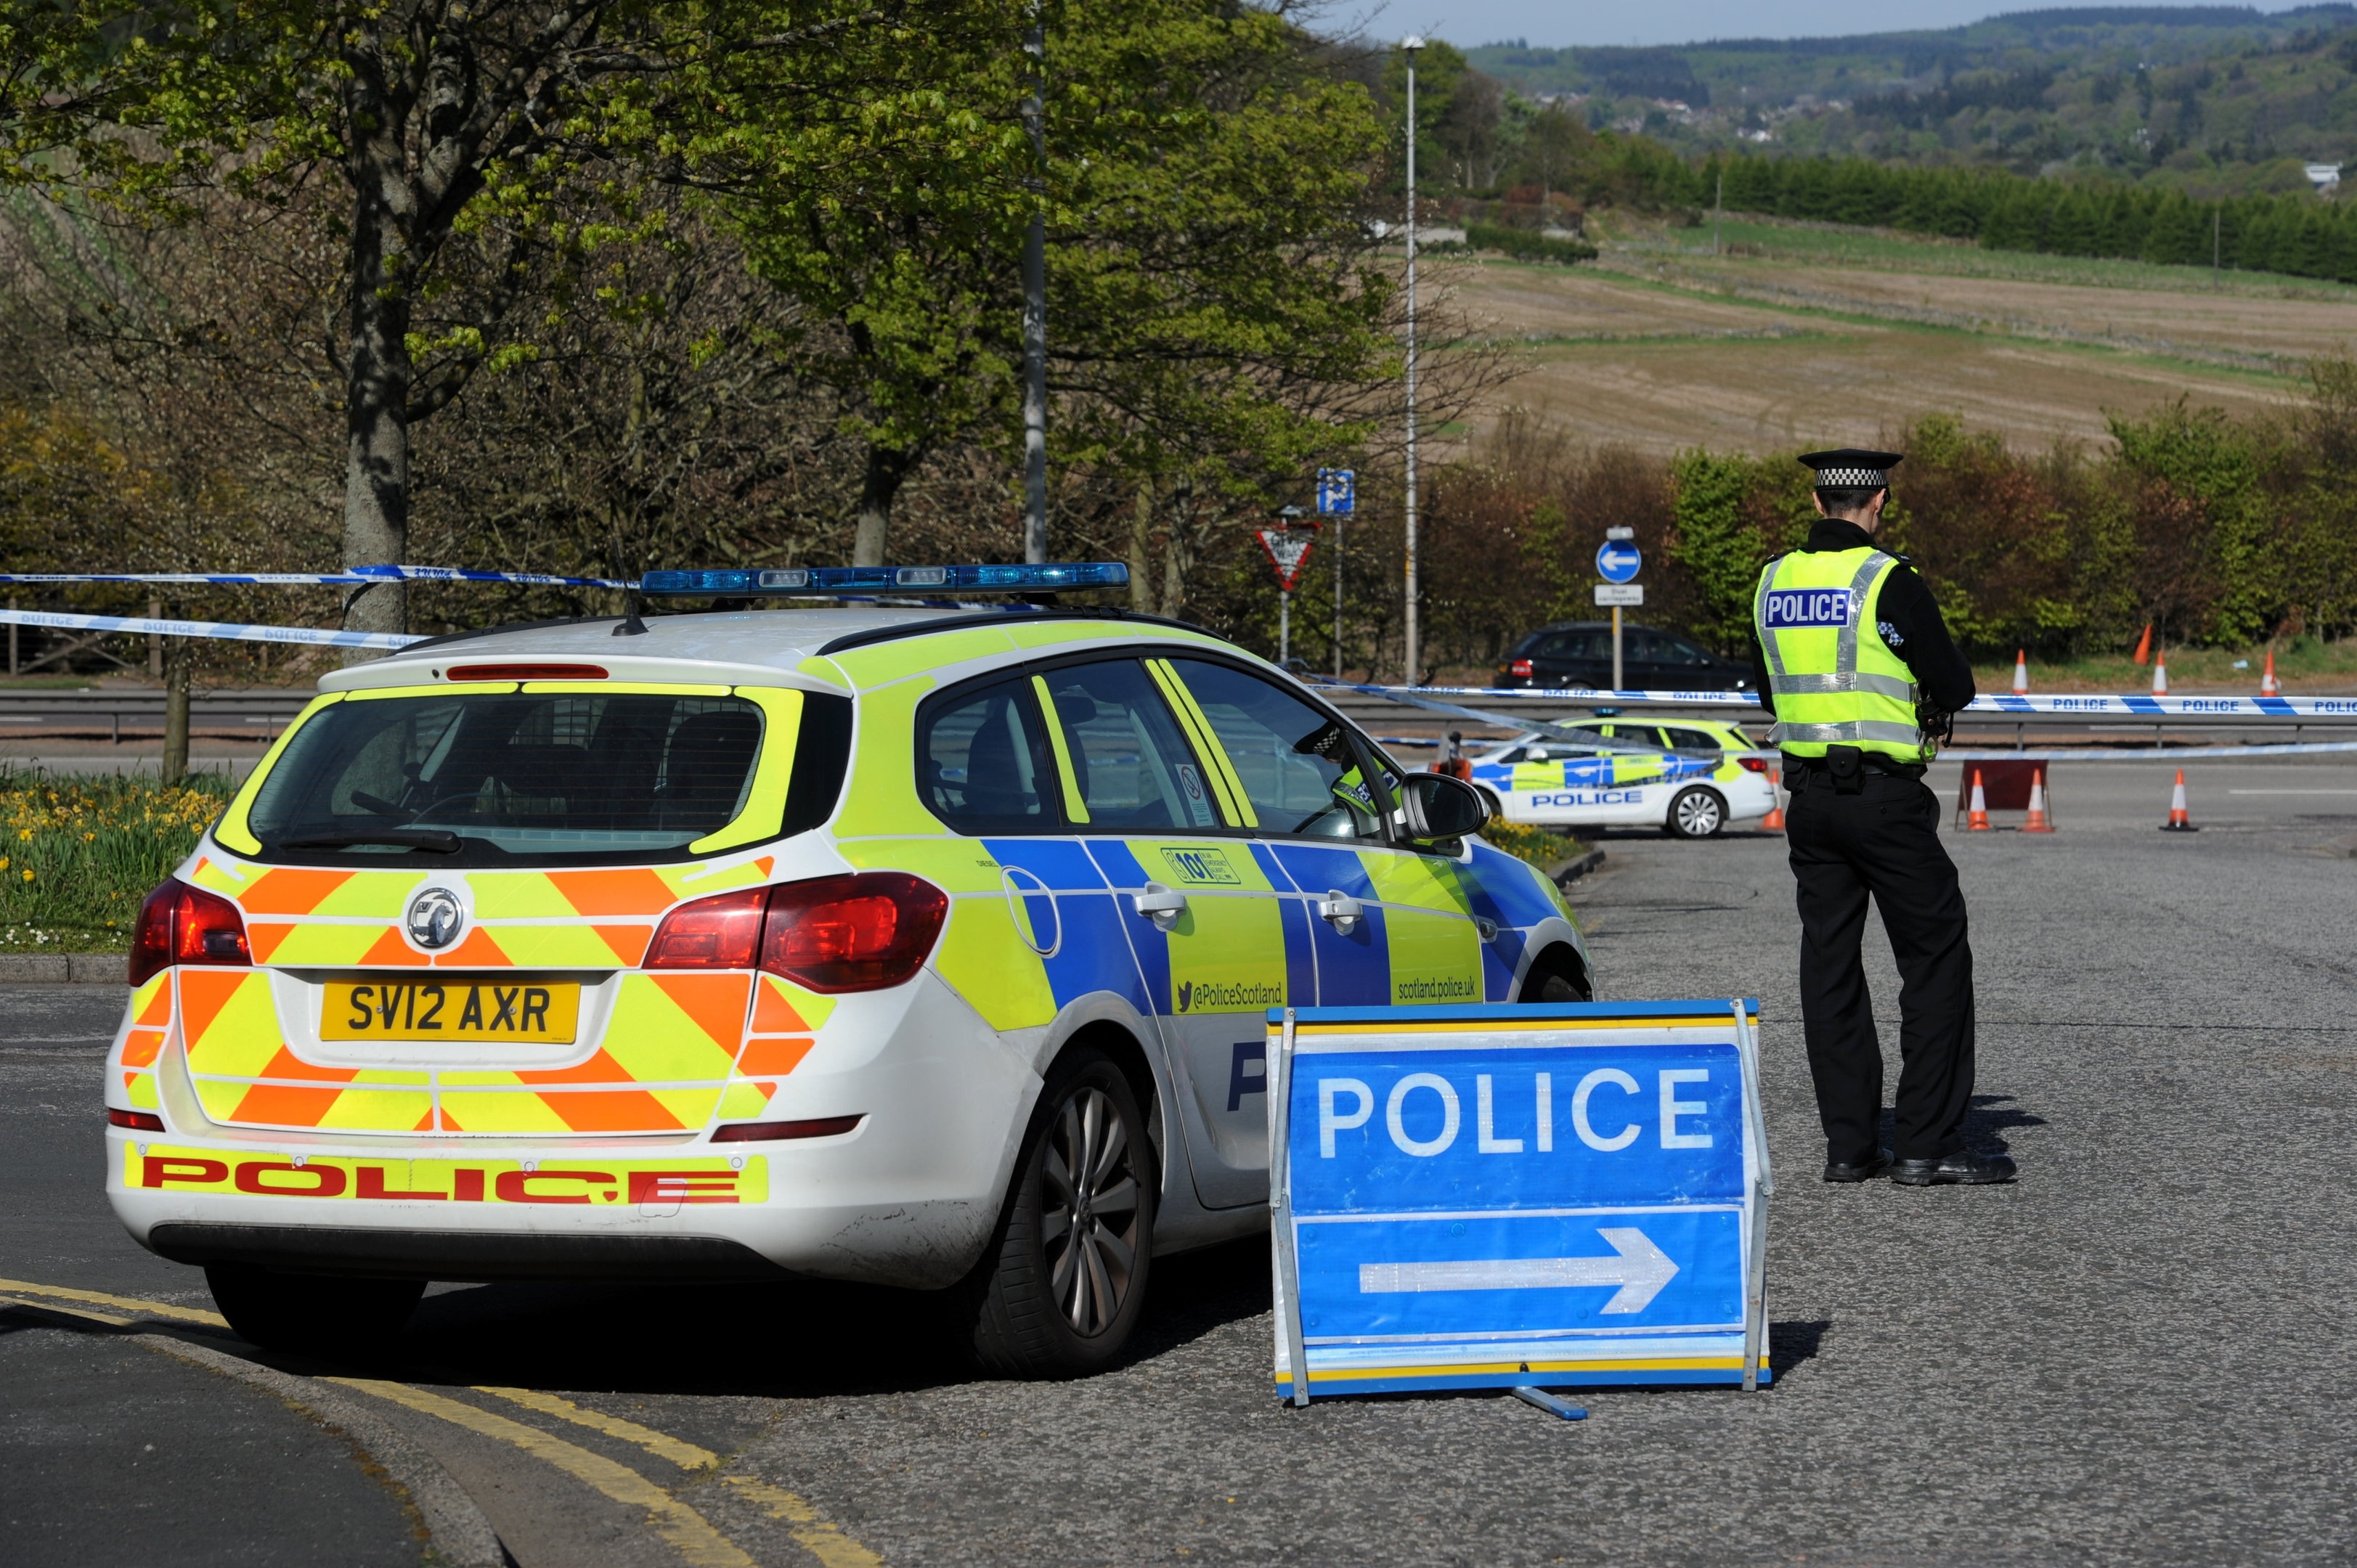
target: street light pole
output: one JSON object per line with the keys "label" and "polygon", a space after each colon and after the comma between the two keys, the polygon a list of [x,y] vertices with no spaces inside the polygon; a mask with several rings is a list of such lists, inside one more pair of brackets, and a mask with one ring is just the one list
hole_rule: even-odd
{"label": "street light pole", "polygon": [[1406,62],[1406,119],[1405,206],[1406,226],[1405,297],[1406,308],[1405,384],[1405,684],[1416,685],[1420,668],[1418,626],[1418,502],[1416,456],[1416,339],[1415,335],[1416,271],[1415,156],[1417,134],[1415,113],[1415,56],[1426,41],[1413,34],[1401,41]]}
{"label": "street light pole", "polygon": [[1022,332],[1024,360],[1023,419],[1026,467],[1025,562],[1040,564],[1048,560],[1046,510],[1046,423],[1044,209],[1046,158],[1044,140],[1044,30],[1038,0],[1033,0],[1023,48],[1029,58],[1029,92],[1022,102],[1022,114],[1034,158],[1034,172],[1027,185],[1033,198],[1023,257],[1024,307]]}

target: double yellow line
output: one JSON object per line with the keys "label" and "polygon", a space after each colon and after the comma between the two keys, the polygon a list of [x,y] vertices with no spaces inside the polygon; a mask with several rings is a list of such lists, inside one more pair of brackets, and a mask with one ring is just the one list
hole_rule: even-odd
{"label": "double yellow line", "polygon": [[[317,1380],[389,1402],[514,1445],[620,1504],[647,1509],[650,1527],[673,1547],[692,1568],[756,1568],[755,1561],[694,1509],[639,1472],[530,1424],[407,1384],[373,1379],[327,1377]],[[787,1528],[787,1534],[827,1568],[883,1568],[883,1559],[828,1520],[804,1498],[749,1477],[721,1475],[719,1482]],[[161,1317],[225,1328],[228,1321],[213,1312],[91,1291],[0,1279],[0,1305],[33,1306],[114,1326],[134,1326],[137,1316]],[[658,1431],[534,1390],[479,1385],[474,1391],[633,1444],[685,1470],[717,1469],[720,1455]],[[82,1304],[80,1307],[57,1307],[22,1296]],[[110,1306],[135,1317],[91,1309]]]}

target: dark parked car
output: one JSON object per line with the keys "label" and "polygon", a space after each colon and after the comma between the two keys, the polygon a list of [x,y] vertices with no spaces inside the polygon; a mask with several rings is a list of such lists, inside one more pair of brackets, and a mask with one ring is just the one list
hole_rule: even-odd
{"label": "dark parked car", "polygon": [[[1498,686],[1508,688],[1610,689],[1612,684],[1612,635],[1609,622],[1572,622],[1551,625],[1529,633],[1516,644],[1499,671]],[[1680,635],[1640,625],[1624,625],[1622,640],[1625,690],[1735,691],[1750,689],[1749,671],[1746,665],[1709,653]]]}

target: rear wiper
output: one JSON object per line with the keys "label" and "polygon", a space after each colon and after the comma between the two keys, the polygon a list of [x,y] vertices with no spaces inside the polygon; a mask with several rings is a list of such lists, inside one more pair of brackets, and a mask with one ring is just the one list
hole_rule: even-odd
{"label": "rear wiper", "polygon": [[363,845],[389,845],[441,854],[456,854],[462,846],[458,834],[445,829],[387,829],[312,835],[276,841],[275,849],[333,848]]}

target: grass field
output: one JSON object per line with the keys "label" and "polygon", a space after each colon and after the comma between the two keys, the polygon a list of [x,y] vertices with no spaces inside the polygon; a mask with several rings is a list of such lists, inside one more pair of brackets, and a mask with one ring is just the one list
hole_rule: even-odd
{"label": "grass field", "polygon": [[2182,397],[2245,415],[2295,398],[2307,360],[2357,345],[2357,289],[2304,280],[2187,268],[2003,252],[1878,231],[1731,219],[1721,231],[1727,254],[1711,256],[1709,230],[1603,226],[1601,260],[1575,268],[1479,258],[1434,264],[1431,274],[1482,337],[1519,347],[1524,371],[1492,403],[1531,409],[1581,443],[1619,442],[1660,454],[1695,446],[1763,452],[1810,445],[1868,444],[1926,413],[1946,412],[2032,450],[2057,441],[2102,442],[2110,413],[2136,414]]}

